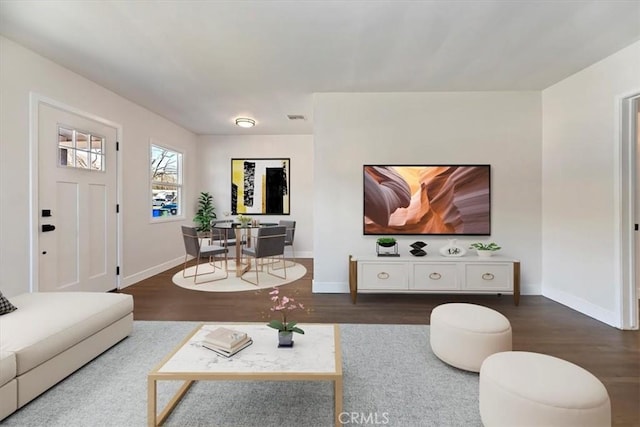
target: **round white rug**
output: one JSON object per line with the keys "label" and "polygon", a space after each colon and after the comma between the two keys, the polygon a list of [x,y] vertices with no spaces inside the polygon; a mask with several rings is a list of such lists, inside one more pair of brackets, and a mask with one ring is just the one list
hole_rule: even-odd
{"label": "round white rug", "polygon": [[[287,260],[286,279],[281,279],[271,275],[266,272],[266,265],[263,271],[258,273],[259,277],[259,286],[254,285],[243,280],[239,277],[235,277],[235,261],[229,260],[228,268],[229,272],[228,278],[215,281],[207,281],[209,280],[216,279],[224,276],[224,271],[218,268],[214,274],[200,275],[204,273],[211,273],[214,269],[206,262],[199,265],[197,282],[202,282],[194,284],[194,277],[183,278],[183,270],[176,273],[172,279],[173,283],[183,288],[194,290],[210,292],[233,292],[248,291],[281,286],[301,278],[306,274],[307,270],[303,265]],[[245,277],[253,281],[257,280],[254,271],[245,273]],[[186,268],[185,272],[187,276],[195,274],[195,266]],[[283,270],[276,270],[276,274],[283,275]]]}

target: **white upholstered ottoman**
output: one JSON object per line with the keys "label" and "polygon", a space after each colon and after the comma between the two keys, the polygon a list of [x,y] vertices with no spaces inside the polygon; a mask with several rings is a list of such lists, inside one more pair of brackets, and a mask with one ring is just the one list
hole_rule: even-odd
{"label": "white upholstered ottoman", "polygon": [[542,354],[516,351],[494,354],[487,358],[481,366],[479,381],[479,407],[482,421],[485,427],[500,426],[547,426],[570,427],[611,426],[611,413],[610,400],[605,387],[596,377],[581,367],[559,358]]}
{"label": "white upholstered ottoman", "polygon": [[499,352],[512,350],[512,331],[509,320],[500,313],[492,309],[479,305],[463,303],[449,303],[437,306],[432,310],[430,322],[430,343],[432,350],[437,357],[448,364],[467,371],[478,372],[484,359],[490,355]]}

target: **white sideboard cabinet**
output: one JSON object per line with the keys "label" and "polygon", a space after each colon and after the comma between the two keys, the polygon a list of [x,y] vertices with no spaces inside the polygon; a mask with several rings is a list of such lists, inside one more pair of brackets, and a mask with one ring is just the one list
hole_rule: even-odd
{"label": "white sideboard cabinet", "polygon": [[395,257],[359,256],[349,255],[349,283],[352,302],[356,304],[357,293],[450,293],[473,294],[513,294],[515,306],[519,304],[520,290],[520,261],[502,256],[480,257],[473,255],[458,257],[445,257],[438,255],[419,257],[404,255]]}

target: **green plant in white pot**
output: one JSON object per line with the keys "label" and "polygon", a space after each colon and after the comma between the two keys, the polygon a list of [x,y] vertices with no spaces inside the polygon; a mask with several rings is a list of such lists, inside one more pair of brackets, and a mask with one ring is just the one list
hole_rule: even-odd
{"label": "green plant in white pot", "polygon": [[470,248],[476,249],[478,256],[483,257],[487,257],[492,256],[493,252],[497,251],[501,249],[501,248],[498,244],[494,243],[496,242],[486,243],[477,242],[470,244]]}
{"label": "green plant in white pot", "polygon": [[392,237],[381,237],[377,239],[377,244],[383,247],[393,247],[396,243],[396,239]]}
{"label": "green plant in white pot", "polygon": [[201,192],[198,201],[198,208],[196,212],[196,215],[193,220],[197,225],[197,230],[200,232],[206,232],[210,230],[211,225],[211,221],[216,218],[215,209],[212,202],[213,198],[208,192]]}

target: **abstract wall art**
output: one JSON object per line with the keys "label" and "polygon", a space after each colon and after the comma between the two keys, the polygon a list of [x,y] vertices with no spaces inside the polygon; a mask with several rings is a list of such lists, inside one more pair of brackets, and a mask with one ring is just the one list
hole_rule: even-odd
{"label": "abstract wall art", "polygon": [[231,163],[231,208],[232,214],[267,215],[290,215],[290,158],[267,158],[245,159],[232,158]]}

